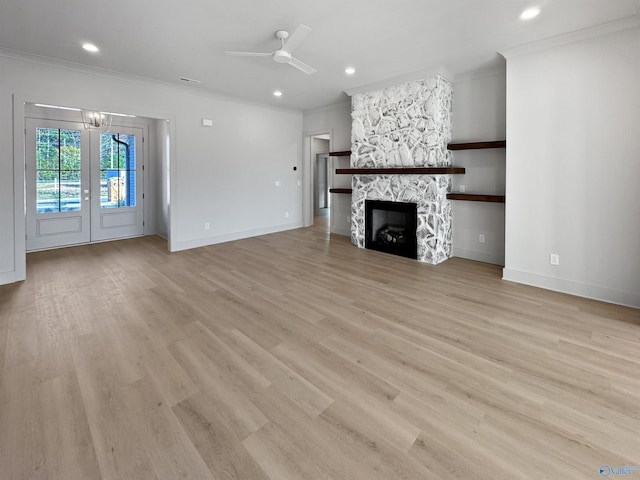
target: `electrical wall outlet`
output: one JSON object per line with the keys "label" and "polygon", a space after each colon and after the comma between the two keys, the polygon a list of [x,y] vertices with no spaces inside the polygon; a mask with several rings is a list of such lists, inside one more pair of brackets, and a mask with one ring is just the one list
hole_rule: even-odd
{"label": "electrical wall outlet", "polygon": [[557,254],[550,254],[550,264],[553,265],[559,265],[559,255]]}
{"label": "electrical wall outlet", "polygon": [[284,214],[285,218],[289,218],[289,212],[285,212]]}
{"label": "electrical wall outlet", "polygon": [[460,185],[459,188],[459,192],[461,193],[465,193],[466,187],[465,185]]}
{"label": "electrical wall outlet", "polygon": [[204,228],[205,230],[209,230],[210,228],[210,224],[209,222],[205,222],[204,224]]}
{"label": "electrical wall outlet", "polygon": [[280,187],[281,186],[281,182],[277,180],[275,182],[275,186],[278,187]]}
{"label": "electrical wall outlet", "polygon": [[483,234],[479,234],[479,243],[485,243],[485,235]]}

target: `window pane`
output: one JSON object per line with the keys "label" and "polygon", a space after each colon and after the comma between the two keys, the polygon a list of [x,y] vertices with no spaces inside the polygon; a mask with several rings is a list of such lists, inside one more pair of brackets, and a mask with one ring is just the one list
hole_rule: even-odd
{"label": "window pane", "polygon": [[80,152],[80,131],[74,130],[60,130],[60,165],[61,170],[80,170],[80,163],[81,159]]}
{"label": "window pane", "polygon": [[81,206],[81,177],[80,170],[81,166],[80,139],[81,132],[77,130],[65,130],[46,128],[36,128],[36,183],[37,213],[48,213],[80,210]]}
{"label": "window pane", "polygon": [[135,136],[131,135],[105,133],[100,136],[100,148],[101,208],[114,208],[128,206],[135,206]]}
{"label": "window pane", "polygon": [[126,205],[126,194],[127,190],[126,185],[126,177],[120,175],[125,173],[118,170],[108,170],[105,172],[106,176],[105,181],[101,182],[101,204],[102,208],[114,208]]}
{"label": "window pane", "polygon": [[59,129],[37,128],[36,133],[36,168],[39,170],[47,170],[58,169],[59,149]]}
{"label": "window pane", "polygon": [[59,173],[56,169],[55,171],[38,171],[37,174],[36,184],[37,200],[37,213],[42,213],[59,212]]}
{"label": "window pane", "polygon": [[80,180],[80,170],[74,170],[72,171],[65,171],[61,172],[60,187],[60,211],[76,211],[80,210],[81,189]]}

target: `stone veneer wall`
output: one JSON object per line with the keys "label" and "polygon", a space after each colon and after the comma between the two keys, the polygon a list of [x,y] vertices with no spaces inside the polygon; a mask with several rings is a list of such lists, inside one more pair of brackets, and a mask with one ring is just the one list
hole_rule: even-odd
{"label": "stone veneer wall", "polygon": [[[451,157],[447,147],[451,137],[451,113],[452,85],[442,77],[436,76],[428,80],[416,81],[355,95],[352,100],[352,145],[351,168],[416,167],[441,167],[451,165]],[[417,203],[418,218],[417,239],[418,243],[418,260],[434,264],[447,260],[451,253],[451,208],[445,194],[451,190],[451,175],[354,175],[352,181],[351,239],[353,244],[361,248],[365,247],[365,216],[364,203],[366,199]]]}

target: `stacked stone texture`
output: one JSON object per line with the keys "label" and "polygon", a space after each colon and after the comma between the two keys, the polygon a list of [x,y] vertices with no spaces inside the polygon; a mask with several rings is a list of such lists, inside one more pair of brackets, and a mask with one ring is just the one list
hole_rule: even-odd
{"label": "stacked stone texture", "polygon": [[[352,145],[351,168],[421,167],[442,167],[451,165],[451,157],[447,147],[451,137],[451,111],[452,91],[451,84],[441,77],[437,76],[427,80],[411,82],[354,96],[352,102]],[[451,175],[354,175],[352,181],[352,220],[351,231],[352,243],[363,249],[365,245],[365,199],[417,203],[417,221],[418,260],[434,264],[447,260],[451,253],[451,208],[445,194],[451,190]]]}

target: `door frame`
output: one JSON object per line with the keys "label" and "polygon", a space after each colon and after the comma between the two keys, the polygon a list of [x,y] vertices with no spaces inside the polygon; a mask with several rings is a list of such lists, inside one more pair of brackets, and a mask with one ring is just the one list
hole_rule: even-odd
{"label": "door frame", "polygon": [[173,180],[176,174],[176,149],[175,145],[176,129],[176,114],[151,110],[147,107],[114,105],[86,105],[82,99],[78,100],[73,92],[61,93],[57,91],[53,98],[37,94],[26,94],[22,92],[13,92],[11,97],[13,126],[12,139],[13,162],[8,167],[13,170],[7,173],[13,177],[13,209],[12,222],[8,226],[13,228],[13,236],[10,231],[2,238],[7,240],[9,251],[13,250],[13,265],[7,265],[0,274],[0,284],[8,284],[26,280],[26,259],[25,172],[26,161],[25,152],[26,147],[25,128],[26,108],[27,104],[40,104],[71,105],[95,111],[125,111],[138,116],[167,122],[168,126],[166,137],[157,140],[167,144],[167,148],[161,161],[166,164],[166,183],[168,200],[167,209],[167,230],[168,250],[173,251],[174,226],[173,217],[171,213],[176,200],[174,192],[175,186]]}
{"label": "door frame", "polygon": [[333,152],[333,137],[334,139],[333,127],[320,130],[303,132],[303,159],[302,163],[303,177],[302,200],[303,226],[306,227],[314,225],[314,180],[315,156],[313,153],[313,145],[312,138],[321,135],[329,135],[329,150]]}
{"label": "door frame", "polygon": [[[45,238],[40,244],[31,238],[37,231],[38,219],[47,220],[43,217],[38,217],[37,213],[31,211],[32,220],[28,207],[25,214],[27,240],[26,251],[32,252],[78,245],[116,240],[144,235],[146,226],[145,195],[147,182],[145,176],[149,169],[145,168],[148,156],[147,141],[148,125],[134,122],[129,125],[112,124],[109,132],[105,132],[93,129],[87,131],[81,122],[69,115],[59,114],[46,119],[46,115],[25,116],[25,164],[32,162],[31,147],[26,143],[32,141],[32,129],[41,127],[80,130],[82,137],[82,155],[83,169],[81,201],[82,205],[81,214],[69,212],[51,216],[51,220],[76,217],[82,217],[82,239],[74,242],[71,235],[60,235],[60,242],[48,243]],[[102,209],[99,173],[100,169],[100,147],[101,137],[104,133],[130,133],[136,137],[135,151],[136,165],[136,195],[134,208],[121,207],[112,209]],[[109,234],[109,227],[101,226],[104,218],[117,217],[128,218],[132,212],[136,223],[128,226],[113,225],[113,232],[120,230],[120,235],[113,233]],[[35,193],[31,184],[33,180],[31,169],[27,167],[25,179],[26,207],[33,201],[29,197]],[[63,238],[68,238],[70,242],[65,242]],[[30,242],[33,248],[29,248]]]}

